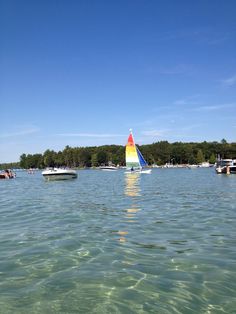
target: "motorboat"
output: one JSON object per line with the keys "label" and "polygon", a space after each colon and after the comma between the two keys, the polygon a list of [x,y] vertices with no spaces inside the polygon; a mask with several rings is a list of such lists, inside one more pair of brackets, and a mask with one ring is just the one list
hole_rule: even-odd
{"label": "motorboat", "polygon": [[43,177],[48,181],[57,180],[64,180],[73,179],[77,178],[77,171],[72,169],[54,168],[46,168],[42,173]]}
{"label": "motorboat", "polygon": [[105,171],[114,171],[118,170],[118,167],[114,166],[100,166],[99,169]]}
{"label": "motorboat", "polygon": [[210,163],[208,162],[202,162],[199,166],[202,168],[207,168],[211,167]]}
{"label": "motorboat", "polygon": [[221,160],[217,160],[216,164],[216,168],[215,169],[217,174],[236,174],[236,159],[219,159]]}
{"label": "motorboat", "polygon": [[0,172],[0,179],[12,179],[16,177],[16,175],[12,170],[8,169],[7,170]]}
{"label": "motorboat", "polygon": [[190,169],[195,169],[201,167],[199,165],[195,164],[189,164],[188,167]]}

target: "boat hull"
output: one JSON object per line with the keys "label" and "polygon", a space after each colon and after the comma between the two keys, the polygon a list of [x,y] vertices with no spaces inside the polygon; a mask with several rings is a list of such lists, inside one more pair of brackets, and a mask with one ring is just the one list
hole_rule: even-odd
{"label": "boat hull", "polygon": [[141,173],[146,174],[151,174],[152,170],[150,169],[143,169],[142,168]]}
{"label": "boat hull", "polygon": [[6,175],[0,175],[0,179],[4,179],[8,180],[9,179],[13,179],[15,177],[9,177],[11,178],[4,176]]}
{"label": "boat hull", "polygon": [[42,174],[45,180],[47,181],[64,180],[68,180],[77,178],[77,173],[75,170],[61,169],[50,169],[42,172]]}
{"label": "boat hull", "polygon": [[133,169],[135,170],[128,169],[130,170],[126,169],[128,170],[124,173],[132,173],[130,174],[134,173],[149,174],[151,174],[152,170],[153,169]]}
{"label": "boat hull", "polygon": [[117,167],[111,166],[103,166],[99,167],[100,170],[107,171],[116,171],[119,169]]}
{"label": "boat hull", "polygon": [[0,174],[0,179],[6,179],[7,180],[12,179],[16,177],[16,175],[14,174],[11,176],[10,177],[3,173]]}
{"label": "boat hull", "polygon": [[[223,166],[225,167],[218,167],[215,169],[217,174],[227,174],[227,166]],[[236,174],[236,166],[228,166],[229,168],[229,173],[232,174]]]}

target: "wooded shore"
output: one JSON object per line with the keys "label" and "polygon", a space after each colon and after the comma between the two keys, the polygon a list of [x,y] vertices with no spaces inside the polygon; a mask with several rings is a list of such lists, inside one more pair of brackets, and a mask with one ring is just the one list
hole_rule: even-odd
{"label": "wooded shore", "polygon": [[[46,167],[60,167],[64,166],[71,167],[98,167],[105,164],[111,163],[116,165],[125,166],[125,147],[120,145],[103,145],[105,146],[81,147],[73,147],[67,146],[61,151],[56,152],[56,151],[48,149],[43,153],[27,154],[23,153],[20,157],[20,161],[9,163],[4,163],[0,164],[0,169],[13,168],[24,168],[22,169],[37,168],[42,169]],[[213,165],[219,155],[222,158],[236,158],[236,143],[227,143],[224,139],[220,142],[214,142],[188,143],[179,142],[171,143],[167,141],[162,141],[151,144],[138,146],[149,165],[164,165],[168,163],[175,165],[178,164],[200,164],[203,162],[207,161]]]}

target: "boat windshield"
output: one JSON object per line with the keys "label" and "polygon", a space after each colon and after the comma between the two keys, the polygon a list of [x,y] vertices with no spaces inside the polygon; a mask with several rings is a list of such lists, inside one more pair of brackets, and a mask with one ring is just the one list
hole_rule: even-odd
{"label": "boat windshield", "polygon": [[233,165],[232,164],[232,159],[223,159],[219,161],[218,160],[217,164],[222,167],[227,166]]}

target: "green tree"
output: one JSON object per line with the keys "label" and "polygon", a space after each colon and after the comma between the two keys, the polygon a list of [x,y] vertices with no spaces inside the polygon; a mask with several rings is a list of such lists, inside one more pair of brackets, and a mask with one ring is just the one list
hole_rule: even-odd
{"label": "green tree", "polygon": [[182,164],[183,162],[183,144],[180,142],[175,142],[170,146],[170,150],[169,159],[167,161],[163,161],[162,159],[162,164],[167,163],[165,162],[170,162],[171,158],[172,159],[174,160],[176,164]]}
{"label": "green tree", "polygon": [[216,158],[214,154],[211,154],[210,159],[209,157],[209,162],[210,164],[214,164],[216,162]]}
{"label": "green tree", "polygon": [[29,168],[27,166],[27,158],[25,153],[21,155],[20,158],[20,167],[24,169],[25,169]]}
{"label": "green tree", "polygon": [[54,167],[55,165],[55,152],[51,150],[49,150],[49,149],[45,151],[43,157],[43,162],[46,168],[47,167]]}
{"label": "green tree", "polygon": [[80,152],[79,153],[79,158],[80,164],[78,164],[82,167],[90,167],[91,165],[91,154],[88,148],[81,148]]}
{"label": "green tree", "polygon": [[[162,142],[158,142],[155,148],[156,148],[155,154],[153,154],[155,160],[160,159],[162,164],[168,163],[169,162],[171,158],[170,153],[171,153],[170,144],[169,145],[168,141],[160,141]],[[143,149],[141,148],[140,148],[141,150]]]}
{"label": "green tree", "polygon": [[[125,165],[125,146],[117,145],[105,145],[98,147],[74,147],[66,146],[63,151],[56,152],[48,149],[43,154],[27,154],[23,153],[20,157],[19,167],[26,169],[32,167],[37,168],[41,168],[49,166],[72,166],[89,167],[93,165],[107,164],[111,160],[114,164]],[[151,164],[155,162],[159,165],[163,165],[167,162],[173,161],[174,164],[189,163],[200,163],[208,159],[212,163],[216,156],[220,155],[223,158],[236,158],[236,143],[227,143],[225,139],[220,142],[216,142],[188,143],[176,142],[171,144],[166,141],[157,142],[152,144],[139,146],[139,148],[147,162]],[[1,164],[0,167],[4,169],[13,167],[13,163],[8,164]]]}
{"label": "green tree", "polygon": [[55,156],[55,164],[58,168],[59,167],[65,166],[65,162],[63,154],[60,150]]}
{"label": "green tree", "polygon": [[67,145],[63,151],[63,156],[65,163],[66,166],[71,167],[73,164],[73,149],[69,146]]}
{"label": "green tree", "polygon": [[102,150],[98,152],[97,155],[97,160],[99,165],[103,164],[107,164],[108,160],[108,153],[107,155],[106,151]]}
{"label": "green tree", "polygon": [[199,149],[197,153],[197,155],[196,160],[198,164],[200,164],[205,161],[205,159],[203,153],[201,149]]}
{"label": "green tree", "polygon": [[91,163],[92,167],[97,167],[98,165],[97,153],[93,153],[95,154],[92,154],[91,159]]}

